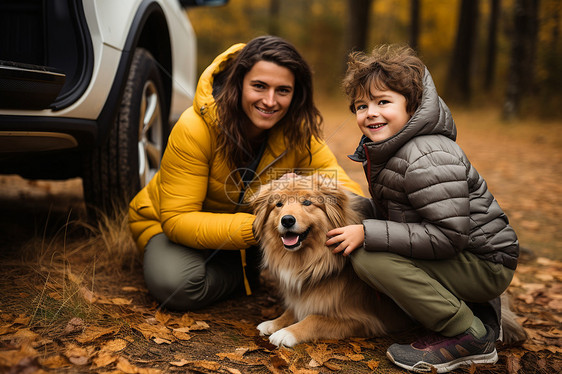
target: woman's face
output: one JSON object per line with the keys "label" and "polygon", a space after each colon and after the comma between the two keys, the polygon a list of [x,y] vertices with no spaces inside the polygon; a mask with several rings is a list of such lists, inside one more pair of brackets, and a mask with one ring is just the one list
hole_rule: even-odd
{"label": "woman's face", "polygon": [[284,117],[288,110],[293,96],[295,80],[294,75],[289,69],[268,61],[258,61],[244,77],[242,91],[242,106],[245,113],[250,120],[251,125],[246,129],[248,135],[251,139],[257,137],[264,131],[270,129]]}

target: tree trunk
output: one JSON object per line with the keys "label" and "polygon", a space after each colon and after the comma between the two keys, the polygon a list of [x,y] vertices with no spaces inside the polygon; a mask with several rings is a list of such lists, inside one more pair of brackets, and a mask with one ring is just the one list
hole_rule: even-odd
{"label": "tree trunk", "polygon": [[474,48],[476,37],[478,13],[478,0],[462,0],[460,10],[456,40],[452,58],[450,64],[446,90],[448,98],[454,101],[468,102],[471,97],[471,90],[470,79],[474,53]]}
{"label": "tree trunk", "polygon": [[536,91],[534,79],[535,73],[535,59],[538,31],[538,18],[539,0],[516,0],[514,6],[512,33],[512,41],[509,74],[503,111],[504,119],[509,120],[519,116],[520,112],[521,98],[526,94],[532,94]]}
{"label": "tree trunk", "polygon": [[280,16],[279,18],[280,8],[280,0],[270,0],[269,13],[269,29],[268,31],[270,35],[279,35],[279,22]]}
{"label": "tree trunk", "polygon": [[420,23],[420,0],[411,0],[410,2],[411,6],[410,11],[411,20],[410,31],[410,42],[409,40],[410,47],[419,53],[419,45]]}
{"label": "tree trunk", "polygon": [[497,51],[497,38],[498,22],[500,14],[501,4],[501,0],[490,0],[491,9],[488,30],[488,36],[486,54],[486,61],[485,72],[484,87],[486,91],[490,91],[494,85],[495,75],[495,70]]}
{"label": "tree trunk", "polygon": [[348,28],[347,36],[346,49],[347,52],[356,51],[364,51],[367,45],[367,41],[369,18],[372,0],[348,0],[348,20],[347,24]]}

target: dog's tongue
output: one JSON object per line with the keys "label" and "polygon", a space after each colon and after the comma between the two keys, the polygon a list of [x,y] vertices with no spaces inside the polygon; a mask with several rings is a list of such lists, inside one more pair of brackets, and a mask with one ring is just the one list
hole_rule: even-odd
{"label": "dog's tongue", "polygon": [[296,245],[299,239],[299,235],[294,233],[288,233],[281,237],[282,239],[283,244],[286,246],[291,246]]}

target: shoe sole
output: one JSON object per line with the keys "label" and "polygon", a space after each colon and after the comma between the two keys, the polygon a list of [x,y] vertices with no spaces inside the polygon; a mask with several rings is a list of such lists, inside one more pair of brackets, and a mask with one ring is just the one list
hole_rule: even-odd
{"label": "shoe sole", "polygon": [[422,361],[418,362],[411,366],[395,361],[391,354],[387,350],[387,357],[396,365],[410,371],[419,372],[431,372],[434,367],[437,373],[446,373],[464,365],[479,364],[495,364],[498,360],[497,351],[494,349],[491,353],[464,357],[448,362],[440,364],[430,364]]}

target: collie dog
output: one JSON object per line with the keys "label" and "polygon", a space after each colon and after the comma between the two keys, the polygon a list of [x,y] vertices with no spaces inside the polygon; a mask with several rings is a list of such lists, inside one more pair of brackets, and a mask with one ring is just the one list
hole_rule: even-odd
{"label": "collie dog", "polygon": [[371,288],[356,275],[348,259],[340,254],[333,254],[332,249],[325,245],[327,232],[332,229],[361,222],[361,218],[353,206],[352,196],[333,185],[334,180],[328,180],[318,175],[277,180],[262,188],[252,203],[256,217],[254,227],[263,251],[262,265],[276,282],[286,308],[279,318],[261,323],[257,327],[262,335],[271,335],[269,341],[278,346],[291,347],[299,343],[321,339],[338,339],[348,337],[366,337],[381,336],[391,331],[395,331],[411,325],[411,321],[399,307],[387,297]]}
{"label": "collie dog", "polygon": [[[359,202],[362,198],[345,192],[334,185],[335,181],[316,174],[312,176],[280,179],[262,187],[252,203],[256,217],[254,228],[263,252],[262,266],[276,282],[286,310],[278,319],[263,322],[256,327],[262,335],[270,335],[269,341],[276,346],[291,347],[299,343],[324,339],[340,339],[348,337],[376,337],[410,328],[416,325],[389,297],[372,289],[356,275],[347,257],[332,253],[332,248],[326,246],[326,233],[334,228],[361,223]],[[504,343],[510,344],[526,339],[526,333],[517,322],[504,293],[502,297],[502,322]]]}

